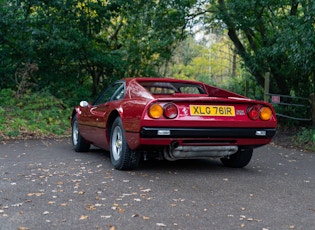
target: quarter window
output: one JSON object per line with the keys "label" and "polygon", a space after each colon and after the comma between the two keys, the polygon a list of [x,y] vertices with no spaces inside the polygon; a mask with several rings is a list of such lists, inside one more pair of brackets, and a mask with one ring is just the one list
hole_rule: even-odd
{"label": "quarter window", "polygon": [[96,105],[102,104],[112,100],[117,100],[122,99],[122,98],[124,95],[124,84],[121,82],[114,84],[108,88],[104,91],[103,92],[96,100],[93,104]]}

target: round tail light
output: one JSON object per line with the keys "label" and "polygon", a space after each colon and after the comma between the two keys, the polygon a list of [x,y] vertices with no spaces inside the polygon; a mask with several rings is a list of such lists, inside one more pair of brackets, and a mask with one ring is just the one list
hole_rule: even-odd
{"label": "round tail light", "polygon": [[163,114],[163,109],[161,105],[157,104],[152,104],[154,105],[151,105],[148,111],[149,116],[152,118],[156,119],[160,118]]}
{"label": "round tail light", "polygon": [[262,120],[266,121],[271,119],[272,115],[272,110],[268,107],[262,107],[260,110],[260,116],[261,120]]}
{"label": "round tail light", "polygon": [[176,118],[178,114],[178,110],[175,104],[171,103],[169,103],[163,106],[165,107],[163,108],[164,112],[164,116],[167,118],[172,119]]}
{"label": "round tail light", "polygon": [[259,118],[260,114],[260,106],[256,105],[254,106],[252,106],[248,108],[247,113],[249,118],[253,120],[257,120]]}
{"label": "round tail light", "polygon": [[249,107],[247,111],[248,116],[250,119],[255,120],[259,119],[259,118],[264,121],[270,120],[272,116],[272,111],[269,107],[260,105],[256,105]]}

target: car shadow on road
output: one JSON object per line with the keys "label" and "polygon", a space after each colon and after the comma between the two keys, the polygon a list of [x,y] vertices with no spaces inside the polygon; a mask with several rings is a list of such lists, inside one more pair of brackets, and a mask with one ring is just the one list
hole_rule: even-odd
{"label": "car shadow on road", "polygon": [[237,172],[235,171],[242,172],[240,171],[245,172],[250,170],[250,168],[246,168],[246,167],[241,169],[233,168],[228,168],[222,165],[219,158],[213,159],[215,158],[211,158],[207,159],[186,159],[174,161],[158,160],[160,161],[154,160],[142,162],[138,170],[153,171],[188,171],[209,172],[213,173],[214,172],[221,173],[229,171],[230,172]]}
{"label": "car shadow on road", "polygon": [[[154,159],[144,160],[142,159],[138,168],[133,171],[144,171],[148,172],[149,171],[172,171],[176,170],[181,171],[196,171],[219,172],[240,172],[244,173],[254,171],[250,167],[238,168],[229,168],[222,165],[219,158],[209,158],[205,159],[185,159],[173,161]],[[110,162],[110,156],[109,152],[95,147],[94,147],[88,152],[95,157],[99,157],[103,160],[105,159],[108,164],[113,167]]]}

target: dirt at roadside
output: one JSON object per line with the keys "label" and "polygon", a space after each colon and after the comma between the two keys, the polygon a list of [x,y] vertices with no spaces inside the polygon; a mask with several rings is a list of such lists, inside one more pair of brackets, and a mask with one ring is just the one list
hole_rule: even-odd
{"label": "dirt at roadside", "polygon": [[281,146],[282,147],[296,149],[302,151],[315,152],[315,143],[306,141],[303,143],[298,143],[297,140],[297,133],[299,132],[298,130],[293,128],[289,129],[287,128],[285,129],[281,128],[277,128],[277,130],[276,134],[273,138],[272,142],[271,143],[277,146]]}
{"label": "dirt at roadside", "polygon": [[272,143],[278,146],[280,146],[288,148],[296,148],[299,147],[294,144],[294,142],[295,133],[291,132],[293,131],[286,131],[288,132],[282,131],[277,131],[276,135],[273,138]]}

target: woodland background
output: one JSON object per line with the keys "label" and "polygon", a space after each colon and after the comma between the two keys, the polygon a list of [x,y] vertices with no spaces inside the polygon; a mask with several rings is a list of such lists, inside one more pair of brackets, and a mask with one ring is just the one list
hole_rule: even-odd
{"label": "woodland background", "polygon": [[[136,0],[0,0],[0,139],[46,136],[67,135],[70,126],[68,119],[71,108],[81,100],[91,100],[104,88],[118,79],[129,77],[167,77],[198,80],[233,91],[257,99],[264,99],[264,75],[270,72],[270,93],[309,98],[315,91],[315,1],[309,0]],[[314,129],[307,123],[283,119],[279,121],[281,127],[293,127],[299,131],[298,137],[304,142],[315,142]],[[294,113],[308,114],[310,110],[306,109],[301,111],[290,111]]]}

